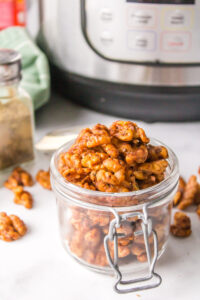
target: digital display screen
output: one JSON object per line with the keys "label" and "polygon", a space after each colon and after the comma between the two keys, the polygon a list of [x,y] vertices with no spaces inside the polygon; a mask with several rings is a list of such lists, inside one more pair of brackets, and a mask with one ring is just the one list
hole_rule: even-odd
{"label": "digital display screen", "polygon": [[125,0],[128,2],[141,3],[145,3],[160,4],[177,4],[175,5],[182,4],[195,4],[195,0]]}

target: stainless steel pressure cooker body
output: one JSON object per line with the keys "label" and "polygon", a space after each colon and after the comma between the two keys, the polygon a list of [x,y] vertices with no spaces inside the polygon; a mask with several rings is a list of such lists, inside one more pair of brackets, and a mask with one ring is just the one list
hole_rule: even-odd
{"label": "stainless steel pressure cooker body", "polygon": [[41,0],[41,26],[42,46],[49,56],[52,66],[52,72],[56,86],[70,98],[91,108],[125,117],[153,121],[157,120],[170,121],[196,120],[200,118],[200,1],[196,0],[86,0]]}

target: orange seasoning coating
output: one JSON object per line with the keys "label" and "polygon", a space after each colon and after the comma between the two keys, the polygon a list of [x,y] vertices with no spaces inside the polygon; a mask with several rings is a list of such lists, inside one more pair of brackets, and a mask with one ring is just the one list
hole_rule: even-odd
{"label": "orange seasoning coating", "polygon": [[185,190],[186,183],[184,179],[181,176],[179,179],[179,184],[178,189],[174,197],[173,202],[174,206],[176,206],[182,199],[183,194]]}
{"label": "orange seasoning coating", "polygon": [[18,239],[25,235],[27,231],[27,228],[23,221],[18,217],[14,215],[12,215],[8,216],[5,212],[1,212],[0,215],[0,239],[7,242],[13,241]]}
{"label": "orange seasoning coating", "polygon": [[196,212],[199,217],[200,217],[200,203],[197,207]]}
{"label": "orange seasoning coating", "polygon": [[67,152],[60,154],[58,165],[60,173],[69,181],[83,188],[105,192],[128,192],[146,188],[155,185],[164,179],[165,171],[168,165],[167,159],[168,157],[168,152],[166,148],[162,146],[154,146],[149,144],[149,139],[146,135],[143,129],[138,127],[135,123],[128,121],[116,121],[109,128],[100,124],[95,125],[92,129],[88,128],[82,130],[75,142]]}
{"label": "orange seasoning coating", "polygon": [[19,186],[14,189],[13,190],[15,196],[14,199],[14,203],[19,204],[24,206],[25,208],[30,209],[33,207],[33,199],[30,193],[26,191],[25,192],[22,186]]}
{"label": "orange seasoning coating", "polygon": [[39,170],[36,176],[36,180],[43,188],[51,190],[50,176],[50,172],[49,171]]}
{"label": "orange seasoning coating", "polygon": [[[92,129],[88,128],[82,130],[74,143],[67,152],[61,153],[58,160],[58,168],[63,177],[70,182],[81,187],[95,191],[120,193],[134,191],[152,186],[160,182],[164,179],[167,166],[168,150],[163,146],[156,146],[149,144],[149,139],[146,135],[143,129],[138,127],[135,123],[128,121],[116,121],[109,128],[100,124],[95,125]],[[112,213],[72,207],[71,206],[69,216],[70,229],[67,236],[68,244],[70,251],[79,258],[84,260],[88,263],[107,267],[108,263],[104,247],[104,239],[109,230],[109,225],[114,217]],[[144,263],[147,259],[143,236],[134,236],[135,231],[141,230],[140,221],[136,218],[133,220],[124,221],[121,227],[117,228],[118,240],[118,255],[120,260],[137,260]],[[160,238],[160,242],[161,248],[166,238],[166,234],[163,228],[166,221],[162,216],[162,207],[157,215],[152,217],[154,226]],[[129,205],[131,200],[124,198],[113,204],[117,206]],[[109,246],[111,257],[114,258],[114,244],[110,241]],[[149,242],[152,246],[153,240],[152,234],[149,238]],[[102,197],[101,203],[107,200]]]}
{"label": "orange seasoning coating", "polygon": [[20,167],[16,167],[12,172],[7,181],[5,181],[4,186],[9,189],[12,190],[19,186],[33,186],[34,183],[33,182],[32,176],[26,171]]}
{"label": "orange seasoning coating", "polygon": [[170,230],[173,235],[177,237],[186,237],[190,236],[191,232],[191,223],[190,219],[185,213],[181,212],[176,212],[174,216],[174,224],[171,225]]}
{"label": "orange seasoning coating", "polygon": [[194,175],[193,175],[189,178],[188,182],[185,187],[181,201],[178,205],[178,209],[183,210],[189,206],[193,204],[194,204],[194,200],[196,195],[197,194],[199,185],[198,186],[197,177]]}

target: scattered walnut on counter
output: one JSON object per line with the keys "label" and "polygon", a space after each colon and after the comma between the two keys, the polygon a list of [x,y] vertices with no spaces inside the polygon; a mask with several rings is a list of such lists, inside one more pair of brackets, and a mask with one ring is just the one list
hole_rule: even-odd
{"label": "scattered walnut on counter", "polygon": [[41,170],[39,171],[38,172],[36,176],[36,179],[37,181],[43,188],[51,190],[50,176],[50,172],[48,171]]}
{"label": "scattered walnut on counter", "polygon": [[14,197],[14,203],[19,204],[24,206],[25,208],[30,209],[33,207],[33,199],[30,193],[26,191],[25,192],[22,186],[19,186],[14,189],[13,190],[15,196]]}
{"label": "scattered walnut on counter", "polygon": [[189,179],[189,180],[185,187],[182,198],[179,204],[178,205],[178,209],[179,209],[183,210],[189,206],[194,203],[194,199],[196,194],[198,190],[198,186],[197,177],[194,175],[192,175]]}
{"label": "scattered walnut on counter", "polygon": [[184,192],[186,184],[185,180],[181,177],[179,179],[179,184],[178,189],[174,197],[173,202],[174,206],[175,206],[180,202]]}
{"label": "scattered walnut on counter", "polygon": [[198,184],[198,187],[197,192],[194,199],[194,204],[199,205],[200,203],[200,184]]}
{"label": "scattered walnut on counter", "polygon": [[174,197],[173,202],[174,206],[177,206],[178,209],[183,210],[187,208],[189,206],[194,204],[195,205],[199,205],[200,203],[200,183],[198,183],[197,178],[197,176],[193,175],[189,178],[187,184],[181,176],[179,180],[179,185],[178,190]]}
{"label": "scattered walnut on counter", "polygon": [[18,186],[32,186],[34,184],[33,181],[32,176],[26,171],[20,167],[16,167],[12,172],[7,181],[5,181],[4,186],[9,189],[12,190],[16,188]]}
{"label": "scattered walnut on counter", "polygon": [[[185,183],[184,179],[180,176],[178,190],[175,196],[173,202],[175,207],[178,204],[177,208],[181,210],[185,209],[189,206],[195,204],[193,205],[197,205],[196,213],[200,216],[200,184],[197,180],[197,176],[193,175],[191,175],[187,183]],[[172,227],[173,234],[173,232],[180,235],[185,233],[179,228]],[[200,168],[199,166],[198,173],[200,176]],[[190,234],[189,231],[188,229],[188,234]]]}
{"label": "scattered walnut on counter", "polygon": [[170,230],[173,235],[177,237],[186,237],[190,236],[191,232],[191,223],[190,219],[185,213],[181,212],[176,212],[174,216],[174,224],[172,225],[171,226]]}
{"label": "scattered walnut on counter", "polygon": [[197,207],[197,208],[196,212],[199,217],[200,217],[200,203]]}
{"label": "scattered walnut on counter", "polygon": [[184,213],[182,212],[176,212],[174,216],[174,225],[178,227],[180,227],[184,229],[186,229],[190,228],[191,224],[190,218]]}
{"label": "scattered walnut on counter", "polygon": [[7,242],[13,241],[18,239],[25,235],[27,231],[27,228],[23,221],[18,217],[14,215],[12,215],[8,216],[5,212],[1,212],[0,215],[0,239]]}
{"label": "scattered walnut on counter", "polygon": [[31,175],[26,171],[20,167],[16,167],[12,172],[8,179],[4,184],[5,187],[13,191],[14,195],[14,203],[24,205],[24,207],[28,209],[32,208],[33,204],[33,199],[30,193],[26,191],[24,191],[23,187],[26,186],[32,186],[34,183]]}

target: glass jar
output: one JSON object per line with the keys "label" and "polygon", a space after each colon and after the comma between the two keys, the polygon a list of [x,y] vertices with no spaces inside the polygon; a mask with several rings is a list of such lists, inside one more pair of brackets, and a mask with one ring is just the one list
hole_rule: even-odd
{"label": "glass jar", "polygon": [[0,170],[3,170],[9,167],[25,162],[30,161],[34,158],[33,137],[34,128],[33,113],[33,108],[31,99],[25,91],[19,87],[21,76],[21,59],[19,53],[13,50],[5,49],[0,49]]}
{"label": "glass jar", "polygon": [[[170,226],[170,220],[172,205],[172,200],[177,188],[179,175],[177,158],[171,149],[164,145],[168,150],[169,154],[168,163],[165,179],[158,184],[149,188],[137,191],[125,193],[107,193],[85,189],[72,184],[64,179],[58,170],[58,160],[60,153],[67,151],[74,142],[74,140],[61,147],[53,156],[51,162],[51,179],[52,187],[57,199],[57,204],[61,237],[64,247],[70,255],[83,265],[94,270],[109,274],[115,272],[117,276],[117,280],[114,286],[115,290],[119,293],[125,293],[158,286],[161,282],[160,276],[154,272],[155,263],[165,250],[169,234]],[[122,274],[125,275],[142,271],[148,269],[148,275],[134,280],[122,281]],[[152,279],[155,276],[155,282],[129,288],[121,288],[122,285],[138,283]],[[151,144],[158,146],[163,145],[155,139],[151,139]]]}

